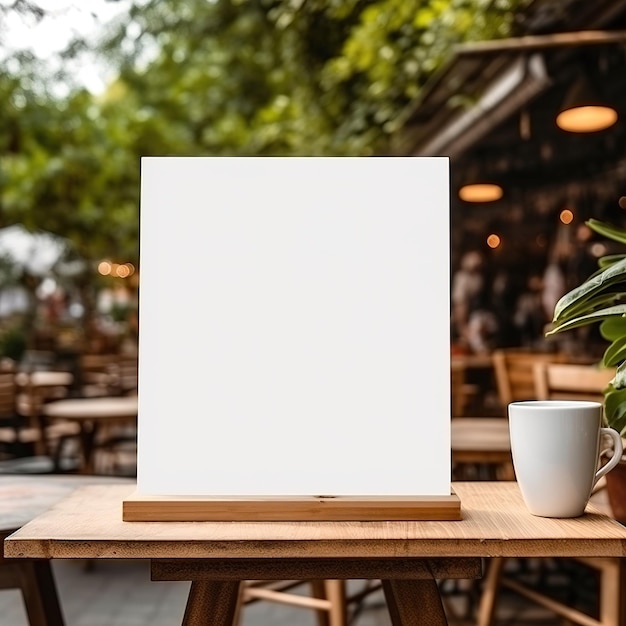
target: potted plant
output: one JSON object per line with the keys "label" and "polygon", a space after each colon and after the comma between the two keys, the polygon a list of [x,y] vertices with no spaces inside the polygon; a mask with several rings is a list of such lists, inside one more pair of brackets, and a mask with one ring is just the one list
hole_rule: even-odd
{"label": "potted plant", "polygon": [[[545,335],[549,336],[586,325],[599,324],[600,334],[608,343],[600,363],[601,367],[616,367],[616,374],[604,391],[604,413],[606,425],[613,428],[626,438],[626,250],[625,253],[607,255],[599,259],[599,269],[575,288],[563,296],[555,306],[552,327]],[[623,456],[622,462],[607,475],[607,484],[609,499],[615,518],[626,524],[626,461]],[[626,245],[626,230],[594,219],[585,222],[589,228],[611,240]]]}

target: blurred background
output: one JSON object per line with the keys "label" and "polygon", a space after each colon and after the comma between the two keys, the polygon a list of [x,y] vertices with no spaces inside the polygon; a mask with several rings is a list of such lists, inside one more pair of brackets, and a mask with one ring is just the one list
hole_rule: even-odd
{"label": "blurred background", "polygon": [[[88,1],[1,0],[0,5],[0,90],[4,107],[0,123],[0,354],[19,360],[27,350],[108,352],[132,347],[137,331],[139,167],[142,155],[266,155],[449,156],[451,160],[451,277],[453,286],[452,335],[457,352],[482,352],[513,345],[543,346],[543,330],[557,298],[596,268],[597,258],[614,251],[583,224],[590,217],[621,224],[625,215],[626,128],[622,114],[626,98],[625,40],[626,4],[620,0],[533,0],[187,0],[92,0]],[[562,130],[555,119],[575,90],[613,109],[606,124],[588,129]],[[594,350],[593,330],[558,338],[571,353]],[[468,183],[490,183],[494,197],[458,195]],[[428,229],[428,207],[414,202]]]}

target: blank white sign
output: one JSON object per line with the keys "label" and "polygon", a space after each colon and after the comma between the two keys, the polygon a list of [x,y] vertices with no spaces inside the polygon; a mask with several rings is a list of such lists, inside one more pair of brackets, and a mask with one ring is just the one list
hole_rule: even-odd
{"label": "blank white sign", "polygon": [[446,495],[450,494],[449,243],[448,158],[274,158],[150,157],[142,159],[141,205],[138,492],[146,494],[179,495]]}

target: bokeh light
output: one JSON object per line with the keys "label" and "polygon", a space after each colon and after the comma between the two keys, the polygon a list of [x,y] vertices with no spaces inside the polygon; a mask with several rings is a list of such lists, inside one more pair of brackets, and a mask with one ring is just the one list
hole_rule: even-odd
{"label": "bokeh light", "polygon": [[487,244],[490,248],[494,249],[498,247],[501,243],[501,238],[496,234],[490,234],[487,238]]}
{"label": "bokeh light", "polygon": [[101,275],[106,276],[111,274],[112,268],[112,264],[108,261],[101,261],[98,266],[98,271]]}

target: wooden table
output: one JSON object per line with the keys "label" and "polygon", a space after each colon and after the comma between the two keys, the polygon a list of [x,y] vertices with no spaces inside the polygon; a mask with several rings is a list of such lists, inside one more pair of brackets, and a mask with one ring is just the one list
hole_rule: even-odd
{"label": "wooden table", "polygon": [[466,369],[488,369],[493,367],[493,357],[489,354],[455,354],[451,356],[451,364],[464,367]]}
{"label": "wooden table", "polygon": [[30,386],[39,388],[52,387],[68,387],[72,385],[74,378],[70,372],[62,371],[34,371],[32,372],[20,372],[16,373],[15,378],[17,385],[21,387],[26,387]]}
{"label": "wooden table", "polygon": [[242,579],[382,579],[393,626],[443,626],[447,623],[436,582],[438,578],[480,578],[482,557],[523,557],[626,556],[626,528],[590,506],[586,515],[576,519],[558,520],[534,517],[527,512],[515,482],[477,482],[452,484],[462,501],[464,520],[448,522],[277,522],[266,523],[204,522],[184,523],[166,522],[122,522],[122,502],[133,490],[118,486],[85,487],[5,540],[5,556],[17,558],[151,558],[152,580],[192,580],[183,626],[196,626],[208,623],[218,626],[230,626]]}
{"label": "wooden table", "polygon": [[76,398],[56,401],[48,403],[42,407],[42,414],[47,418],[53,420],[75,421],[79,424],[83,461],[82,472],[87,473],[93,473],[93,458],[94,444],[99,430],[104,426],[109,426],[117,424],[127,425],[136,423],[138,408],[138,396],[84,398]]}
{"label": "wooden table", "polygon": [[472,465],[491,473],[493,478],[510,480],[514,478],[511,453],[508,418],[476,418],[463,417],[451,419],[451,445],[453,465]]}
{"label": "wooden table", "polygon": [[[42,513],[80,487],[93,484],[120,484],[125,479],[115,478],[76,476],[43,476],[1,475],[0,480],[0,538],[3,539]],[[19,588],[22,592],[27,613],[31,626],[63,626],[63,619],[55,584],[49,561],[40,559],[6,560],[0,552],[0,589]]]}

